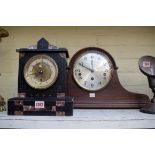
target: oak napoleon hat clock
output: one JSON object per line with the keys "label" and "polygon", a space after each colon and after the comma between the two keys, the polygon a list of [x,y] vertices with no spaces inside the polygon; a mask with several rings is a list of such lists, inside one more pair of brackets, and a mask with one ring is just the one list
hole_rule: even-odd
{"label": "oak napoleon hat clock", "polygon": [[118,78],[117,71],[118,68],[112,56],[106,51],[100,48],[94,47],[89,47],[80,50],[73,56],[70,62],[69,67],[68,78],[69,96],[75,97],[74,98],[74,107],[77,108],[139,108],[143,106],[145,104],[149,102],[149,100],[148,96],[141,94],[132,93],[124,89],[120,83]]}

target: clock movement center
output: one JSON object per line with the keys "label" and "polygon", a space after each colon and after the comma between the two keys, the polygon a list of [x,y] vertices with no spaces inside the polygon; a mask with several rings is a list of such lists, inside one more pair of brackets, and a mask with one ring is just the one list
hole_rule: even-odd
{"label": "clock movement center", "polygon": [[37,81],[44,82],[48,80],[49,79],[50,79],[52,72],[49,65],[45,64],[36,64],[33,69],[34,77]]}
{"label": "clock movement center", "polygon": [[40,69],[39,74],[43,74],[43,70],[41,70]]}

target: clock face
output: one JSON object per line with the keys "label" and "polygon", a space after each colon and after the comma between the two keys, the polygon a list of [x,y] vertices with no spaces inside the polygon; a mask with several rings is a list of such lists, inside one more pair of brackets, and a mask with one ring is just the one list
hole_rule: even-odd
{"label": "clock face", "polygon": [[73,77],[77,84],[82,88],[89,91],[97,91],[103,88],[110,82],[112,75],[114,68],[113,70],[113,66],[112,62],[108,56],[104,53],[95,49],[97,50],[87,50],[81,54],[77,57],[73,66]]}
{"label": "clock face", "polygon": [[24,70],[24,77],[28,85],[32,87],[32,88],[39,89],[44,89],[48,88],[54,84],[58,76],[58,69],[57,65],[53,59],[50,56],[41,54],[40,55],[36,55],[29,59],[25,65]]}

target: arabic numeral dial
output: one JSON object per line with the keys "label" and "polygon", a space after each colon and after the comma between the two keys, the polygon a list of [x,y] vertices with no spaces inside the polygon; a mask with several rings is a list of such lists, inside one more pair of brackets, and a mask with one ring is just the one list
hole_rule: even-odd
{"label": "arabic numeral dial", "polygon": [[88,91],[97,91],[103,88],[110,82],[112,76],[113,68],[110,66],[113,66],[111,61],[104,53],[97,51],[88,51],[84,53],[83,53],[77,57],[74,63],[73,68],[73,77],[76,83],[82,88]]}

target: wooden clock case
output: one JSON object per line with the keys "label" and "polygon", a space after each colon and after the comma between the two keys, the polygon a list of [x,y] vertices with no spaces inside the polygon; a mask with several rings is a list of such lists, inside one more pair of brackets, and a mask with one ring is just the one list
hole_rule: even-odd
{"label": "wooden clock case", "polygon": [[[115,62],[112,56],[106,51],[100,48],[94,47],[90,47],[82,49],[75,54],[72,58],[69,64],[68,79],[68,95],[74,97],[74,108],[140,108],[149,103],[150,101],[148,96],[146,95],[134,93],[130,92],[123,88],[119,81],[117,71],[118,67],[117,67]],[[73,66],[75,61],[79,56],[79,55],[83,54],[86,50],[97,50],[106,54],[111,60],[113,64],[114,70],[111,80],[106,87],[98,91],[94,92],[87,91],[78,86],[73,77]],[[92,92],[94,97],[90,97],[92,94]]]}

